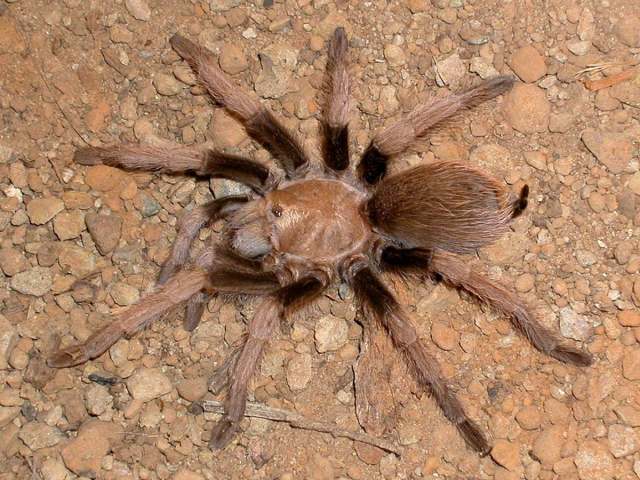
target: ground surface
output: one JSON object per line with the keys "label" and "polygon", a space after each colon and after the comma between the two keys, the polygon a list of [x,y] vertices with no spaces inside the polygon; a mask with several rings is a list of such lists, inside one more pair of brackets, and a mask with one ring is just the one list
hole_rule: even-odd
{"label": "ground surface", "polygon": [[[588,64],[634,60],[640,52],[640,4],[626,0],[518,0],[348,1],[342,0],[80,1],[14,0],[0,3],[0,479],[65,479],[79,476],[116,479],[331,478],[640,479],[640,254],[640,177],[638,156],[640,81],[629,81],[597,93],[588,91],[575,75]],[[587,348],[597,358],[594,367],[581,370],[542,356],[512,330],[507,321],[440,286],[423,285],[401,292],[425,337],[470,414],[489,433],[496,448],[484,459],[467,449],[431,399],[417,391],[394,355],[377,355],[377,382],[386,425],[369,427],[399,446],[401,458],[366,445],[263,420],[247,419],[243,434],[223,452],[212,452],[205,445],[216,415],[201,414],[195,401],[214,396],[206,391],[209,377],[243,333],[253,302],[212,301],[199,328],[191,336],[182,330],[179,310],[85,366],[57,371],[47,369],[42,360],[60,340],[65,345],[83,339],[150,288],[174,236],[177,218],[185,211],[238,187],[190,178],[125,173],[105,167],[86,168],[72,164],[73,149],[82,145],[163,138],[187,144],[206,142],[245,154],[255,149],[241,128],[209,102],[187,68],[169,48],[168,39],[176,30],[220,53],[220,65],[240,84],[254,90],[315,149],[319,94],[325,60],[325,41],[336,26],[344,25],[350,36],[355,104],[351,121],[353,145],[361,152],[372,131],[432,93],[439,95],[498,73],[516,73],[523,81],[511,94],[469,114],[463,122],[429,140],[405,164],[436,158],[457,159],[486,168],[517,190],[524,181],[532,187],[531,207],[503,240],[471,259],[478,269],[518,290],[535,308],[543,322]],[[347,289],[333,289],[313,313],[274,340],[254,385],[254,400],[358,431],[353,374],[362,332]],[[121,381],[109,386],[90,381],[91,373]],[[195,248],[213,232],[203,232]]]}

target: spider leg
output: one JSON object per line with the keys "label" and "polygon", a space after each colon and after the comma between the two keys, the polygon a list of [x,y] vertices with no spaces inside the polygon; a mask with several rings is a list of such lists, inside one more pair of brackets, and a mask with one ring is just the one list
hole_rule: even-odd
{"label": "spider leg", "polygon": [[367,183],[372,185],[377,183],[386,175],[387,165],[391,158],[406,151],[421,138],[425,136],[430,129],[462,111],[478,105],[499,95],[509,90],[514,82],[513,78],[508,76],[499,76],[485,81],[479,85],[462,92],[444,97],[435,99],[419,105],[406,116],[377,133],[363,154],[357,168],[359,176]]}
{"label": "spider leg", "polygon": [[296,177],[305,171],[308,164],[308,159],[302,147],[292,134],[255,98],[250,96],[242,91],[228,79],[217,65],[217,61],[211,51],[199,45],[176,33],[170,40],[171,45],[180,56],[188,62],[215,101],[223,106],[243,124],[248,134],[265,148],[283,167],[289,177]]}
{"label": "spider leg", "polygon": [[195,238],[203,227],[227,215],[249,200],[249,197],[242,195],[237,195],[217,199],[195,208],[183,216],[180,222],[177,235],[172,246],[172,250],[169,257],[162,266],[158,279],[158,284],[162,285],[178,270],[186,263],[191,246]]}
{"label": "spider leg", "polygon": [[473,272],[467,263],[452,254],[440,251],[430,252],[423,249],[410,249],[404,250],[393,247],[388,247],[382,252],[381,259],[383,268],[417,272],[428,272],[439,276],[446,284],[466,291],[477,299],[509,317],[515,328],[527,337],[536,349],[563,362],[581,366],[589,366],[593,360],[590,354],[568,345],[562,343],[555,333],[540,324],[527,306],[515,293],[477,273]]}
{"label": "spider leg", "polygon": [[187,147],[167,142],[160,146],[144,144],[127,144],[104,147],[84,147],[75,152],[74,161],[83,165],[103,164],[130,170],[156,171],[173,174],[183,173],[187,172],[202,176],[207,176],[232,180],[245,184],[259,193],[263,193],[274,188],[278,181],[274,174],[265,166],[251,159],[212,150]]}
{"label": "spider leg", "polygon": [[113,322],[92,335],[83,343],[62,349],[50,356],[47,362],[49,366],[58,368],[78,365],[101,355],[117,341],[124,336],[130,336],[145,327],[148,323],[173,306],[186,300],[206,286],[207,282],[207,272],[200,269],[194,269],[180,272],[170,279],[164,286],[121,313],[117,315]]}
{"label": "spider leg", "polygon": [[469,446],[485,456],[490,450],[490,446],[482,433],[474,422],[468,418],[460,402],[448,386],[443,378],[437,361],[427,353],[425,346],[419,338],[415,328],[406,314],[391,292],[369,268],[366,267],[353,274],[351,281],[355,294],[367,315],[371,316],[383,326],[389,334],[394,344],[402,353],[406,362],[419,384],[430,391],[446,417],[456,426]]}
{"label": "spider leg", "polygon": [[340,26],[334,32],[329,44],[325,86],[327,97],[321,122],[322,136],[322,150],[324,162],[331,170],[342,171],[349,167],[349,156],[348,119],[350,103],[349,99],[350,83],[347,68],[347,56],[348,40],[344,29]]}
{"label": "spider leg", "polygon": [[[292,284],[281,288],[264,300],[258,308],[248,327],[248,334],[235,362],[231,361],[227,367],[231,378],[229,390],[225,405],[225,412],[223,416],[213,429],[210,442],[211,449],[223,449],[235,436],[245,412],[249,383],[259,363],[267,343],[281,319],[288,316],[296,310],[308,304],[317,298],[326,287],[326,282],[312,277],[302,279]],[[222,378],[219,383],[223,385],[226,378]]]}

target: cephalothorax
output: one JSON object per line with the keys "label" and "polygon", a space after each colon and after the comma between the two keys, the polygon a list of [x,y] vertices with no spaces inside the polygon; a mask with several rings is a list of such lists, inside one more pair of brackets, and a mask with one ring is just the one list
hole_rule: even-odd
{"label": "cephalothorax", "polygon": [[[326,78],[326,100],[321,121],[322,165],[312,163],[298,142],[259,101],[238,89],[219,69],[213,53],[176,34],[170,41],[175,51],[190,64],[211,96],[243,124],[249,135],[273,155],[285,175],[253,160],[217,151],[174,145],[126,145],[84,148],[76,152],[75,161],[88,165],[100,163],[127,168],[228,178],[248,185],[255,193],[217,199],[192,210],[183,217],[172,251],[161,271],[155,292],[142,299],[82,344],[64,348],[50,357],[49,365],[66,368],[100,356],[122,336],[134,334],[172,306],[186,301],[185,328],[195,329],[208,300],[217,293],[258,295],[262,297],[241,348],[216,373],[217,386],[228,386],[224,416],[214,428],[209,445],[221,449],[234,437],[244,414],[249,382],[277,325],[298,310],[316,300],[329,285],[340,280],[350,285],[363,309],[365,322],[378,322],[386,330],[420,385],[427,389],[470,446],[485,455],[490,445],[447,385],[434,358],[429,355],[412,322],[383,279],[386,272],[432,276],[466,292],[508,316],[537,349],[561,361],[585,367],[592,362],[589,354],[560,342],[556,335],[538,323],[526,305],[511,291],[472,271],[460,254],[470,253],[500,237],[527,205],[528,186],[513,196],[501,183],[478,170],[461,163],[437,161],[387,176],[387,164],[429,133],[430,129],[464,110],[506,92],[514,81],[509,77],[495,77],[463,92],[423,103],[401,119],[376,134],[353,171],[350,167],[348,124],[350,82],[347,70],[347,37],[340,27],[330,40]],[[223,242],[213,243],[194,261],[189,260],[189,248],[200,229],[219,219],[225,219]]]}

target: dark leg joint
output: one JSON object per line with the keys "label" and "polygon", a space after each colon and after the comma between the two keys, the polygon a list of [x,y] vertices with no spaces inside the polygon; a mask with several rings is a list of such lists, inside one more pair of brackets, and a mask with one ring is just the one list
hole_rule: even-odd
{"label": "dark leg joint", "polygon": [[513,205],[513,209],[512,218],[516,218],[522,214],[528,205],[529,185],[524,185],[520,192],[519,198],[515,201]]}
{"label": "dark leg joint", "polygon": [[332,126],[323,122],[322,126],[323,134],[323,153],[325,164],[333,170],[338,171],[345,170],[349,165],[349,149],[348,128],[346,125],[340,126]]}
{"label": "dark leg joint", "polygon": [[416,248],[404,249],[392,246],[388,246],[383,249],[379,255],[379,259],[381,267],[386,270],[413,270],[421,273],[425,273],[429,269],[433,255],[433,251],[421,248]]}
{"label": "dark leg joint", "polygon": [[380,152],[372,141],[365,151],[358,166],[358,173],[361,179],[371,185],[375,184],[381,180],[387,173],[387,164],[389,160],[389,157]]}

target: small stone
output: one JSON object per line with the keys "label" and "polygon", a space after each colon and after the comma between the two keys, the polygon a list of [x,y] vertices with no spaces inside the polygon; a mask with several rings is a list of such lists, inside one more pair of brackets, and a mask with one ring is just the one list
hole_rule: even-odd
{"label": "small stone", "polygon": [[0,314],[0,370],[6,370],[8,367],[9,355],[17,338],[17,333],[16,329],[4,316]]}
{"label": "small stone", "polygon": [[640,380],[640,349],[631,347],[625,349],[625,352],[622,361],[622,371],[623,375],[626,379],[634,381],[636,380]]}
{"label": "small stone", "polygon": [[596,25],[594,16],[590,9],[584,8],[582,11],[579,21],[577,29],[577,33],[580,40],[592,40],[595,33],[595,29]]}
{"label": "small stone", "polygon": [[472,57],[470,65],[470,71],[479,75],[483,79],[487,79],[499,75],[499,73],[491,63],[486,59],[482,57]]}
{"label": "small stone", "polygon": [[575,255],[577,260],[579,264],[584,267],[588,267],[595,264],[598,260],[596,256],[592,252],[585,250],[578,250]]}
{"label": "small stone", "polygon": [[590,207],[595,213],[600,213],[606,206],[604,197],[599,192],[595,191],[590,193],[587,200]]}
{"label": "small stone", "polygon": [[640,195],[640,172],[637,172],[633,174],[629,180],[628,185],[629,189],[636,195]]}
{"label": "small stone", "polygon": [[29,202],[26,209],[31,223],[35,225],[42,225],[48,222],[64,209],[64,202],[58,198],[50,197],[48,198],[34,199]]}
{"label": "small stone", "polygon": [[182,469],[175,473],[175,475],[170,479],[175,480],[206,480],[203,476],[197,473],[186,469]]}
{"label": "small stone", "polygon": [[625,424],[631,427],[640,427],[640,409],[638,409],[628,405],[624,405],[615,408],[615,412],[619,419]]}
{"label": "small stone", "polygon": [[238,6],[241,4],[241,0],[209,0],[209,5],[212,10],[217,12],[226,11]]}
{"label": "small stone", "polygon": [[85,221],[90,234],[99,252],[103,255],[110,253],[117,247],[121,235],[122,225],[123,221],[121,217],[115,214],[108,215],[98,214],[91,212],[85,216]]}
{"label": "small stone", "polygon": [[44,423],[34,422],[30,422],[23,426],[18,435],[21,440],[32,450],[38,450],[56,445],[65,438],[63,434],[56,427],[50,426]]}
{"label": "small stone", "polygon": [[537,169],[542,171],[546,170],[547,155],[537,149],[536,151],[529,151],[524,153],[525,161],[531,166]]}
{"label": "small stone", "polygon": [[397,45],[393,44],[387,44],[384,48],[384,54],[385,58],[390,66],[395,67],[403,65],[406,63],[404,49]]}
{"label": "small stone", "polygon": [[563,430],[560,426],[552,426],[544,430],[538,435],[533,444],[532,453],[533,457],[539,460],[544,465],[551,466],[561,458],[561,450],[564,443]]}
{"label": "small stone", "polygon": [[151,11],[147,3],[143,0],[125,0],[125,4],[127,9],[132,16],[138,20],[145,21],[150,20],[151,16]]}
{"label": "small stone", "polygon": [[615,26],[614,31],[619,40],[624,44],[630,47],[640,47],[640,17],[632,15],[623,15]]}
{"label": "small stone", "polygon": [[549,120],[551,108],[544,91],[537,86],[532,84],[516,84],[513,88],[506,96],[504,103],[505,116],[512,127],[516,130],[524,134],[547,131]]}
{"label": "small stone", "polygon": [[71,244],[64,246],[59,253],[58,258],[58,262],[65,273],[69,273],[77,277],[81,277],[94,271],[95,267],[95,257],[88,251],[76,245]]}
{"label": "small stone", "polygon": [[104,99],[99,99],[87,113],[85,117],[85,122],[89,131],[96,133],[102,131],[106,124],[106,120],[112,110],[108,102]]}
{"label": "small stone", "polygon": [[292,358],[287,365],[286,376],[287,382],[291,390],[294,391],[304,390],[307,386],[312,376],[312,359],[311,355],[307,353],[303,353]]}
{"label": "small stone", "polygon": [[27,261],[23,253],[20,250],[10,247],[0,249],[0,269],[8,276],[12,276],[25,270],[28,265]]}
{"label": "small stone", "polygon": [[540,427],[542,419],[540,412],[536,407],[532,406],[526,406],[521,409],[516,415],[516,420],[522,429],[526,430],[535,430]]}
{"label": "small stone", "polygon": [[633,146],[626,135],[621,133],[609,132],[604,132],[592,129],[588,129],[583,132],[581,138],[585,145],[594,156],[614,174],[622,173],[632,159],[633,153]]}
{"label": "small stone", "polygon": [[430,8],[430,3],[426,0],[407,0],[407,6],[411,12],[413,14],[427,11],[428,8]]}
{"label": "small stone", "polygon": [[529,83],[537,81],[545,75],[547,70],[544,58],[533,46],[529,45],[516,50],[511,57],[509,64],[517,76],[524,82]]}
{"label": "small stone", "polygon": [[456,53],[437,63],[437,70],[436,81],[439,86],[449,85],[455,87],[457,86],[465,75],[467,70],[466,66],[457,53]]}
{"label": "small stone", "polygon": [[608,434],[609,449],[615,458],[621,458],[636,453],[640,448],[640,442],[637,435],[632,427],[618,424],[614,424],[609,427]]}
{"label": "small stone", "polygon": [[121,306],[126,306],[131,305],[135,303],[139,300],[140,296],[140,292],[137,288],[127,284],[123,282],[118,282],[114,284],[110,292],[111,296],[116,303]]}
{"label": "small stone", "polygon": [[335,351],[339,349],[347,342],[348,336],[348,326],[345,320],[335,317],[331,315],[327,315],[318,320],[315,326],[315,342],[316,348],[319,353],[324,353],[330,351]]}
{"label": "small stone", "polygon": [[70,212],[64,212],[56,216],[53,223],[55,233],[60,240],[67,240],[76,238],[86,229],[84,215],[81,211],[72,211]]}
{"label": "small stone", "polygon": [[41,296],[47,293],[51,289],[52,283],[52,279],[51,274],[48,268],[40,267],[35,267],[31,269],[14,275],[11,280],[11,288],[26,295]]}
{"label": "small stone", "polygon": [[68,443],[65,446],[60,452],[66,467],[76,474],[91,478],[101,478],[98,477],[104,457],[108,454],[111,444],[119,441],[124,435],[123,429],[120,425],[96,420],[92,420],[83,424],[80,428],[76,437]]}
{"label": "small stone", "polygon": [[18,405],[14,407],[0,407],[0,429],[3,428],[10,423],[21,413],[21,409]]}
{"label": "small stone", "polygon": [[566,133],[572,127],[574,120],[573,115],[569,113],[559,113],[555,114],[551,114],[549,120],[549,131],[556,133]]}
{"label": "small stone", "polygon": [[518,445],[507,440],[497,439],[491,451],[491,457],[500,465],[511,471],[517,471],[521,466],[520,455]]}
{"label": "small stone", "polygon": [[626,310],[627,311],[622,311],[618,313],[618,321],[621,326],[628,327],[636,327],[640,326],[640,313],[636,311]]}
{"label": "small stone", "polygon": [[577,56],[583,56],[587,54],[591,47],[591,41],[587,40],[583,41],[578,41],[568,42],[567,47],[570,52]]}
{"label": "small stone", "polygon": [[115,189],[123,180],[125,173],[119,169],[105,165],[96,165],[88,168],[87,169],[85,177],[85,181],[87,185],[95,190],[103,192],[109,191]]}
{"label": "small stone", "polygon": [[561,333],[565,338],[569,338],[581,341],[586,341],[593,335],[593,327],[587,318],[583,315],[577,314],[571,307],[567,306],[560,310],[560,329]]}
{"label": "small stone", "polygon": [[87,410],[91,415],[98,416],[106,412],[113,404],[113,398],[108,389],[104,386],[96,384],[92,384],[85,392],[85,405]]}
{"label": "small stone", "polygon": [[40,467],[40,472],[43,478],[47,480],[68,480],[71,474],[66,468],[61,460],[57,456],[55,457],[46,458],[42,463]]}
{"label": "small stone", "polygon": [[580,445],[575,457],[575,463],[578,469],[578,475],[581,480],[608,479],[612,478],[611,472],[614,466],[612,457],[604,445],[594,440],[589,440]]}
{"label": "small stone", "polygon": [[212,116],[210,131],[213,143],[215,148],[222,149],[233,148],[238,146],[247,139],[247,135],[246,131],[238,121],[232,117],[222,109],[216,109]]}
{"label": "small stone", "polygon": [[172,386],[168,377],[158,369],[150,368],[140,368],[132,376],[128,378],[126,384],[129,391],[133,398],[144,402],[148,402],[172,391]]}
{"label": "small stone", "polygon": [[187,401],[198,401],[204,397],[208,390],[208,383],[206,377],[196,377],[191,379],[186,379],[177,384],[177,388],[178,394]]}
{"label": "small stone", "polygon": [[459,341],[459,336],[457,332],[443,323],[439,322],[434,322],[431,327],[431,336],[435,344],[440,348],[446,351],[454,350]]}
{"label": "small stone", "polygon": [[172,75],[161,73],[157,73],[153,80],[153,84],[159,94],[165,96],[171,96],[179,94],[183,88],[182,84]]}
{"label": "small stone", "polygon": [[135,37],[134,34],[123,25],[117,24],[109,28],[110,38],[113,43],[120,43],[129,44],[133,42]]}
{"label": "small stone", "polygon": [[226,43],[221,49],[219,61],[220,66],[223,71],[231,75],[239,73],[247,69],[249,65],[243,48],[236,44],[230,43]]}

